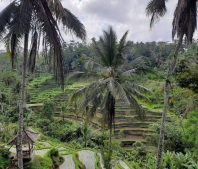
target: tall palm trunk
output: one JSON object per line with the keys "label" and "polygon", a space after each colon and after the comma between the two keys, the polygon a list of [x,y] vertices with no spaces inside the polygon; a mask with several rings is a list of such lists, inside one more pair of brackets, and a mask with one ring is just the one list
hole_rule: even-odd
{"label": "tall palm trunk", "polygon": [[110,121],[111,124],[109,126],[109,143],[108,152],[112,151],[111,150],[111,142],[112,138],[111,140],[112,136],[112,123]]}
{"label": "tall palm trunk", "polygon": [[9,85],[9,105],[10,107],[10,95],[11,91],[10,90],[11,90]]}
{"label": "tall palm trunk", "polygon": [[3,101],[2,98],[3,100],[1,90],[1,85],[0,88],[0,93],[1,105],[1,111],[3,114]]}
{"label": "tall palm trunk", "polygon": [[183,34],[181,34],[179,38],[179,40],[175,50],[175,53],[171,64],[167,73],[167,76],[165,81],[164,92],[164,101],[162,117],[161,124],[160,134],[158,146],[157,158],[156,165],[155,169],[160,169],[162,154],[164,144],[164,140],[165,126],[166,118],[168,103],[170,84],[170,79],[171,75],[175,68],[176,63],[179,51],[179,49],[182,43],[183,38]]}
{"label": "tall palm trunk", "polygon": [[19,121],[18,128],[17,143],[17,147],[18,163],[18,167],[19,169],[23,169],[23,157],[22,150],[23,130],[23,118],[24,108],[25,100],[26,84],[26,72],[27,66],[28,50],[28,34],[29,33],[25,34],[24,47],[24,53],[23,70],[22,84],[21,89],[21,97],[19,109]]}
{"label": "tall palm trunk", "polygon": [[114,96],[112,96],[109,92],[110,101],[110,105],[109,103],[111,113],[110,111],[109,113],[109,146],[108,151],[110,152],[112,149],[111,143],[112,141],[112,128],[115,115],[115,100]]}

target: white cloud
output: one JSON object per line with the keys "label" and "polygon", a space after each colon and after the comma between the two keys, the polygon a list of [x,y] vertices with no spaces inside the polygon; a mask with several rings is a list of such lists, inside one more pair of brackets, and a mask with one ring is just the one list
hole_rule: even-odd
{"label": "white cloud", "polygon": [[[93,37],[97,37],[102,34],[102,29],[106,29],[107,25],[112,25],[116,30],[119,38],[129,29],[129,33],[128,40],[147,42],[145,41],[169,41],[173,38],[171,38],[172,23],[173,13],[176,6],[177,0],[172,0],[167,3],[168,12],[151,31],[149,28],[149,19],[150,18],[146,17],[145,10],[147,4],[149,0],[63,0],[62,2],[63,6],[70,10],[73,14],[77,16],[85,26],[89,40]],[[0,11],[10,2],[8,0],[0,2]],[[68,35],[63,35],[67,41],[71,39],[77,39]],[[198,34],[196,31],[194,38],[198,38]]]}
{"label": "white cloud", "polygon": [[116,30],[119,37],[123,35],[127,29],[129,32],[129,39],[135,41],[144,41],[142,42],[151,41],[170,41],[171,39],[172,22],[173,14],[177,1],[178,0],[173,0],[167,3],[168,12],[152,30],[150,30],[149,25],[149,18],[145,15],[145,10],[148,0],[105,0],[81,0],[83,1],[75,0],[67,0],[63,1],[62,0],[63,6],[71,10],[71,12],[81,19],[82,23],[85,25],[89,38],[97,37],[101,34],[103,29],[108,25],[112,25]]}

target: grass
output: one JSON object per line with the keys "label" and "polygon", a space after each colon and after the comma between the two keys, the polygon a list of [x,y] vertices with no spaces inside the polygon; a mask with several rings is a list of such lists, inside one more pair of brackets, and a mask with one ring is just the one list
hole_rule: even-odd
{"label": "grass", "polygon": [[68,89],[80,88],[82,86],[86,86],[90,84],[90,82],[86,82],[80,81],[82,82],[77,82],[71,85],[67,85],[66,87],[66,91]]}
{"label": "grass", "polygon": [[97,151],[96,150],[92,150],[94,151],[94,156],[96,160],[95,163],[95,169],[100,169],[99,156],[98,158]]}
{"label": "grass", "polygon": [[78,154],[75,152],[73,152],[72,155],[75,165],[75,169],[87,169],[85,167],[80,160],[79,161]]}
{"label": "grass", "polygon": [[123,168],[119,162],[118,163],[117,165],[119,169],[126,169],[124,168]]}
{"label": "grass", "polygon": [[146,142],[146,140],[142,138],[120,138],[122,139],[117,139],[120,140],[122,142],[136,142],[137,141]]}
{"label": "grass", "polygon": [[33,160],[33,161],[30,162],[28,166],[24,167],[24,169],[47,169],[52,168],[52,160],[48,157],[43,157],[43,158],[40,156],[38,156],[36,155]]}

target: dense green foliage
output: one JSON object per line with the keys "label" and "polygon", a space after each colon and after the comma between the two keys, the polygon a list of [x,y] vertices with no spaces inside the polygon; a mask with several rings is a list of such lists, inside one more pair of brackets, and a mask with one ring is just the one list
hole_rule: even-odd
{"label": "dense green foliage", "polygon": [[[64,48],[64,69],[65,73],[76,71],[91,71],[91,73],[96,73],[97,77],[84,77],[77,79],[81,82],[71,85],[67,85],[65,93],[60,93],[60,84],[57,84],[53,75],[49,73],[48,64],[42,57],[37,64],[37,73],[33,75],[28,74],[28,85],[26,95],[28,104],[25,110],[24,118],[25,126],[34,128],[41,133],[38,141],[49,142],[54,146],[60,144],[68,150],[62,154],[72,154],[77,168],[84,167],[79,160],[76,151],[85,147],[89,148],[94,151],[96,159],[95,167],[97,168],[99,160],[96,154],[99,150],[100,145],[104,146],[102,151],[103,157],[106,167],[109,167],[109,163],[110,159],[124,159],[131,168],[142,169],[155,168],[155,162],[156,150],[159,136],[160,120],[156,122],[160,118],[163,104],[163,82],[167,65],[173,55],[175,44],[168,44],[161,42],[140,43],[128,42],[134,49],[123,54],[124,59],[123,66],[130,65],[140,56],[144,56],[144,66],[153,68],[159,74],[159,78],[151,76],[144,76],[138,75],[131,81],[152,90],[157,99],[153,95],[149,95],[148,99],[152,101],[153,106],[148,107],[144,100],[137,102],[145,107],[143,108],[147,111],[146,122],[142,122],[138,121],[137,117],[127,112],[125,104],[119,106],[117,111],[126,112],[124,118],[130,126],[134,122],[138,129],[132,131],[132,135],[137,132],[137,137],[142,134],[147,143],[133,141],[133,149],[125,150],[125,143],[131,133],[127,131],[127,126],[117,128],[112,138],[112,151],[109,155],[107,151],[108,147],[109,132],[107,124],[103,124],[101,131],[99,125],[102,119],[98,115],[100,109],[97,109],[97,114],[91,117],[87,116],[89,112],[84,111],[74,112],[75,108],[68,105],[68,101],[73,93],[77,90],[86,86],[98,80],[99,73],[89,69],[85,69],[84,66],[88,57],[97,63],[101,63],[99,55],[94,52],[95,49],[93,43],[87,45],[73,42]],[[197,66],[193,61],[193,57],[197,50],[196,44],[193,44],[185,50],[181,50],[178,64],[171,80],[171,89],[169,101],[168,114],[165,133],[165,144],[162,164],[164,168],[179,169],[191,168],[196,169],[198,153],[197,148],[198,144],[197,137],[197,126],[198,122],[197,115],[197,93],[196,88]],[[4,130],[0,131],[0,141],[4,144],[17,134],[16,122],[18,121],[18,105],[20,90],[20,84],[18,80],[21,76],[21,70],[19,69],[14,72],[11,69],[5,72],[5,65],[9,65],[5,58],[5,53],[0,58],[0,60],[5,60],[4,64],[0,63],[0,72],[4,72],[0,77],[0,85],[1,91],[0,100],[1,104],[0,115],[0,121],[3,125]],[[64,160],[58,156],[61,152],[53,148],[43,157],[36,156],[34,160],[26,167],[29,169],[36,168],[48,169],[60,165]],[[0,156],[0,164],[6,166],[10,165],[10,160]],[[5,79],[8,78],[9,74],[16,79],[8,86]],[[47,147],[43,143],[35,143],[37,151]],[[122,125],[123,121],[118,121],[121,115],[119,113],[116,120],[117,126]],[[128,85],[123,81],[130,79],[121,79],[123,88]],[[102,78],[107,78],[109,74],[103,74]],[[117,76],[123,72],[119,70]],[[121,168],[119,164],[115,166]],[[147,123],[152,124],[148,127]],[[127,145],[131,146],[132,142]],[[21,63],[19,60],[19,68]],[[121,104],[119,99],[118,104]],[[183,118],[184,113],[186,118]]]}
{"label": "dense green foliage", "polygon": [[[182,134],[183,132],[181,124],[181,121],[178,119],[174,119],[169,122],[166,123],[165,133],[164,140],[164,148],[167,152],[167,150],[171,151],[180,152],[184,152],[184,150],[186,147],[186,145],[182,138]],[[154,131],[154,134],[149,136],[147,136],[147,143],[152,145],[155,146],[158,144],[158,140],[160,132],[160,123],[155,123],[157,124],[153,124],[149,127]]]}
{"label": "dense green foliage", "polygon": [[45,101],[43,106],[41,114],[40,113],[41,118],[45,118],[51,120],[52,120],[54,114],[55,108],[55,103],[49,100],[50,101]]}
{"label": "dense green foliage", "polygon": [[11,161],[9,157],[10,154],[9,149],[5,148],[0,148],[0,169],[4,169],[10,165]]}
{"label": "dense green foliage", "polygon": [[176,80],[182,88],[187,88],[195,92],[196,93],[198,93],[198,84],[197,86],[198,82],[198,64],[193,65],[195,66],[185,68],[182,72],[178,74]]}

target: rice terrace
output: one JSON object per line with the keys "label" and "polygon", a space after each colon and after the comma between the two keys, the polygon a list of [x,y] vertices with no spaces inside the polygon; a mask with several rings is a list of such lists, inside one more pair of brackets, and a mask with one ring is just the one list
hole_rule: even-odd
{"label": "rice terrace", "polygon": [[144,0],[140,1],[134,0],[121,1],[117,0],[18,0],[4,1],[0,1],[0,156],[0,169],[198,169],[198,57],[197,10],[198,0]]}

